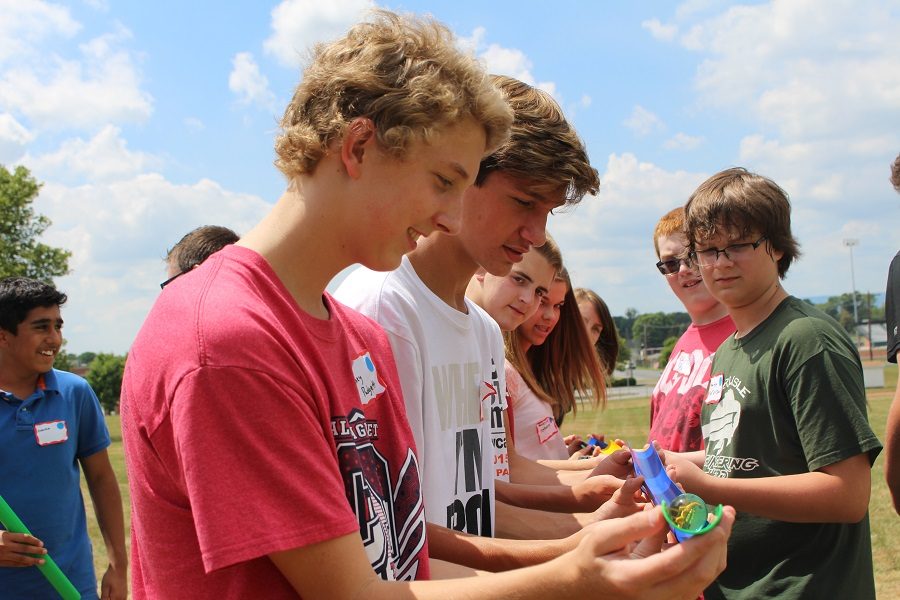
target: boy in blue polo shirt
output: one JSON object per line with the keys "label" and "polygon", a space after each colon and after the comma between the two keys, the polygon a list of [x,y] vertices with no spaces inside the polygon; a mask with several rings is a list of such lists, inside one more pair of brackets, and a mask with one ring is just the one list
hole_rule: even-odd
{"label": "boy in blue polo shirt", "polygon": [[60,307],[68,297],[51,286],[28,278],[13,277],[0,280],[0,447],[4,449],[0,467],[0,492],[33,533],[34,537],[0,529],[0,589],[4,597],[37,599],[59,597],[36,567],[44,559],[29,556],[49,553],[85,599],[99,598],[80,485],[78,462],[84,472],[110,562],[102,581],[102,598],[123,599],[127,596],[127,557],[125,548],[123,510],[118,484],[107,453],[110,440],[98,399],[85,380],[73,374],[52,369],[53,361],[62,344]]}

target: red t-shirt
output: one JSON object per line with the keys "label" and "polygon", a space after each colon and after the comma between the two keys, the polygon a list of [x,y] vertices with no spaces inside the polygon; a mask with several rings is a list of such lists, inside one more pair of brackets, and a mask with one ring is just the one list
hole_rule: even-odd
{"label": "red t-shirt", "polygon": [[321,321],[301,311],[263,257],[246,248],[230,246],[167,287],[153,307],[128,356],[122,394],[122,424],[132,502],[132,569],[134,598],[253,598],[297,597],[294,591],[266,555],[308,545],[359,531],[374,570],[385,579],[428,578],[427,544],[418,466],[389,343],[379,325],[324,295],[331,319]]}
{"label": "red t-shirt", "polygon": [[680,452],[699,450],[703,448],[700,417],[703,399],[709,382],[712,359],[716,350],[736,329],[731,317],[727,315],[715,322],[700,326],[691,324],[676,344],[651,396],[650,426],[649,441],[657,440],[665,450]]}

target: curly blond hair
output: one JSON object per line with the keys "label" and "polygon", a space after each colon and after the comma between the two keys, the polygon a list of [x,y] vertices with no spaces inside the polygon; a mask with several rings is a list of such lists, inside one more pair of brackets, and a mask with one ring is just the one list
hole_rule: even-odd
{"label": "curly blond hair", "polygon": [[493,83],[500,89],[513,110],[514,118],[509,140],[482,161],[475,185],[481,185],[492,171],[500,171],[541,184],[555,184],[564,191],[566,204],[575,205],[587,194],[596,194],[599,189],[599,176],[597,170],[592,167],[584,145],[574,128],[570,125],[558,105],[549,94],[511,77],[492,75]]}
{"label": "curly blond hair", "polygon": [[312,173],[332,142],[340,138],[349,122],[360,116],[373,120],[378,142],[396,157],[402,158],[409,143],[415,137],[428,141],[434,132],[471,116],[483,126],[487,140],[486,154],[506,141],[512,120],[511,110],[478,63],[455,47],[453,35],[446,27],[431,19],[397,15],[388,11],[377,10],[370,21],[357,24],[341,40],[314,46],[310,62],[281,121],[282,132],[275,140],[276,166],[290,179],[298,175]]}

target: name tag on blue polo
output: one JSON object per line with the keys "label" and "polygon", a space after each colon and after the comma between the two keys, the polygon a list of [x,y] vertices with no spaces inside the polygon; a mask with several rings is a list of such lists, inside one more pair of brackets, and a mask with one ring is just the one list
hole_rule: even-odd
{"label": "name tag on blue polo", "polygon": [[65,421],[60,420],[36,424],[34,428],[37,441],[40,446],[50,445],[65,442],[68,438],[67,426]]}

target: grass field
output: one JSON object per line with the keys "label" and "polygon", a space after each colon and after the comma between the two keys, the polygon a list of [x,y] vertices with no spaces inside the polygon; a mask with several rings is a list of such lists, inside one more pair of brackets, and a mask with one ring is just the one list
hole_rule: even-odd
{"label": "grass field", "polygon": [[[883,457],[879,456],[874,466],[872,477],[873,482],[870,511],[876,586],[879,598],[900,598],[900,517],[893,511],[883,472]],[[647,439],[649,416],[648,398],[613,400],[605,411],[581,410],[576,417],[567,419],[563,426],[563,433],[577,433],[583,435],[590,432],[603,433],[620,438],[638,445]],[[870,389],[867,394],[870,422],[879,439],[883,441],[886,418],[897,380],[897,366],[889,365],[885,370],[885,388]],[[127,507],[129,499],[122,447],[119,417],[108,417],[107,421],[112,439],[112,445],[109,450],[112,463],[119,479],[123,499]],[[105,549],[96,524],[86,487],[83,492],[88,509],[88,527],[94,547],[95,566],[99,577],[106,569]],[[126,531],[129,531],[129,516],[126,509]]]}

